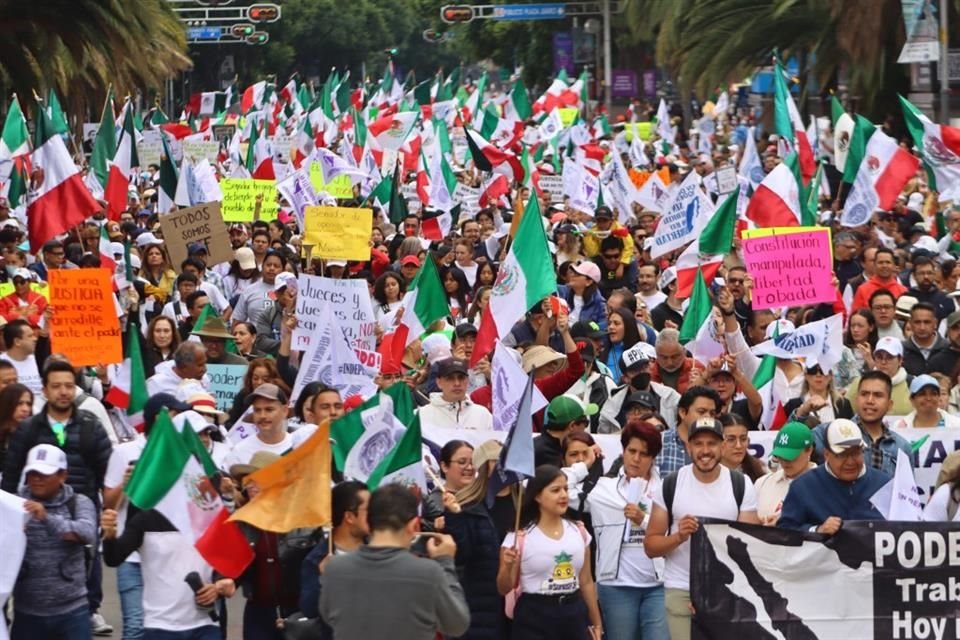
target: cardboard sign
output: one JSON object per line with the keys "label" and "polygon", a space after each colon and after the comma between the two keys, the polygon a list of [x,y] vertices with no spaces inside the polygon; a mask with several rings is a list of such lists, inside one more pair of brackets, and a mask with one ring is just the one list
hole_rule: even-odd
{"label": "cardboard sign", "polygon": [[310,180],[312,185],[317,193],[324,191],[334,198],[339,199],[353,199],[354,196],[352,184],[348,175],[339,175],[328,183],[324,183],[322,170],[319,162],[312,162],[310,165]]}
{"label": "cardboard sign", "polygon": [[49,271],[50,305],[55,311],[50,320],[51,346],[53,352],[65,354],[73,366],[89,366],[115,364],[124,361],[120,328],[112,288],[112,274],[106,269],[58,269]]}
{"label": "cardboard sign", "polygon": [[754,281],[752,296],[753,309],[767,309],[836,301],[836,290],[832,284],[833,272],[830,229],[818,227],[798,227],[785,229],[762,229],[760,234],[745,233],[742,245],[745,264]]}
{"label": "cardboard sign", "polygon": [[304,208],[305,241],[314,245],[312,256],[330,259],[365,261],[370,259],[371,249],[369,244],[372,225],[372,209],[319,206],[308,206]]}
{"label": "cardboard sign", "polygon": [[563,128],[567,128],[571,126],[578,116],[579,112],[578,108],[560,108],[559,113]]}
{"label": "cardboard sign", "polygon": [[220,203],[213,202],[179,210],[159,217],[167,250],[172,264],[177,271],[188,255],[188,247],[191,243],[200,242],[206,245],[208,250],[208,264],[213,265],[231,261],[233,257],[228,230],[220,211]]}
{"label": "cardboard sign", "polygon": [[278,209],[276,184],[274,180],[262,180],[229,178],[221,181],[220,185],[223,196],[221,213],[224,222],[249,222],[254,220],[254,215],[256,199],[259,194],[263,195],[260,211],[259,219],[268,221],[276,218]]}
{"label": "cardboard sign", "polygon": [[353,348],[372,352],[376,352],[375,323],[371,300],[366,281],[357,279],[341,280],[301,274],[298,278],[298,293],[296,303],[297,326],[292,337],[292,350],[306,350],[322,328],[319,320],[325,312],[325,308],[332,310],[334,318]]}
{"label": "cardboard sign", "polygon": [[184,140],[182,144],[182,153],[188,159],[195,160],[205,159],[211,162],[215,163],[218,157],[220,146],[218,140],[206,141],[201,140],[193,141]]}
{"label": "cardboard sign", "polygon": [[207,364],[207,374],[210,379],[210,389],[216,400],[217,409],[224,412],[229,412],[233,405],[236,395],[243,386],[244,377],[247,373],[248,365],[232,364]]}
{"label": "cardboard sign", "polygon": [[737,171],[735,167],[722,167],[715,170],[715,177],[717,181],[718,193],[722,195],[733,192],[736,188],[738,184]]}

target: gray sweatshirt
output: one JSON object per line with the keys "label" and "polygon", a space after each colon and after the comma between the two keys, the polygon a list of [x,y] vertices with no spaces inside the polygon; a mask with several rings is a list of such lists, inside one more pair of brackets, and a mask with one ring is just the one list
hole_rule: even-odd
{"label": "gray sweatshirt", "polygon": [[[14,611],[37,616],[52,616],[67,613],[87,605],[86,573],[83,544],[63,540],[65,534],[74,533],[86,544],[93,544],[96,537],[96,511],[92,501],[84,495],[76,494],[71,486],[65,485],[59,494],[51,500],[41,502],[48,512],[44,522],[31,517],[26,526],[27,543],[25,556],[14,590]],[[33,500],[27,487],[23,487],[19,493],[22,498]],[[75,517],[71,516],[69,503],[73,497]]]}
{"label": "gray sweatshirt", "polygon": [[454,637],[464,634],[469,627],[470,617],[463,590],[458,580],[453,557],[442,557],[432,560],[415,556],[408,549],[363,546],[355,552],[331,558],[325,570],[319,606],[322,618],[332,627],[336,640],[434,640],[437,632]]}

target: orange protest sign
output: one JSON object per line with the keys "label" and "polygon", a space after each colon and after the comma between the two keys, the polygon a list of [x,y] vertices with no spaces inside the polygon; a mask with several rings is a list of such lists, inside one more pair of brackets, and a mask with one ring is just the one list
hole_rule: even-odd
{"label": "orange protest sign", "polygon": [[58,269],[49,271],[50,304],[54,312],[49,322],[52,352],[64,354],[74,366],[89,366],[120,363],[123,359],[121,332],[112,290],[112,274],[106,269]]}

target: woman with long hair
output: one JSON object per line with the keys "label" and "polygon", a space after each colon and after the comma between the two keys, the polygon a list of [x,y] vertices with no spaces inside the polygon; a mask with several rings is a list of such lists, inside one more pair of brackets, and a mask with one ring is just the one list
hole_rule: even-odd
{"label": "woman with long hair", "polygon": [[285,270],[287,263],[284,256],[280,253],[269,249],[263,259],[260,272],[260,281],[247,286],[239,298],[234,308],[232,317],[234,322],[247,321],[257,324],[257,320],[273,306],[275,290],[275,283],[277,276]]}
{"label": "woman with long hair", "polygon": [[140,276],[146,280],[144,287],[145,294],[148,298],[152,296],[161,307],[166,303],[173,292],[176,274],[170,265],[162,246],[158,244],[149,244],[142,251],[141,269]]}
{"label": "woman with long hair", "polygon": [[257,332],[255,327],[251,322],[237,322],[231,330],[239,354],[249,361],[259,358],[264,358],[268,356],[254,348],[257,336]]}
{"label": "woman with long hair", "polygon": [[516,602],[511,640],[583,640],[588,637],[597,640],[602,637],[602,624],[596,590],[590,567],[590,536],[581,525],[566,518],[569,501],[566,476],[558,467],[543,465],[536,469],[534,477],[528,481],[522,505],[519,531],[508,533],[502,544],[496,583],[499,592],[505,596],[519,586],[519,596]]}
{"label": "woman with long hair", "polygon": [[841,359],[837,366],[835,382],[838,389],[843,390],[857,377],[867,370],[874,368],[873,351],[879,338],[877,325],[872,311],[868,309],[858,309],[851,314],[843,338],[844,345],[841,355]]}
{"label": "woman with long hair", "polygon": [[600,271],[592,262],[582,261],[571,267],[568,278],[568,285],[558,287],[559,294],[567,302],[571,322],[596,322],[602,329],[606,329],[607,325],[606,303],[599,290],[598,281],[593,278],[600,278]]}
{"label": "woman with long hair", "polygon": [[249,406],[245,399],[261,384],[274,384],[281,388],[285,393],[290,394],[289,386],[283,381],[274,359],[265,357],[251,360],[248,366],[241,389],[236,393],[233,405],[229,413],[229,421],[231,425],[243,416]]}
{"label": "woman with long hair", "polygon": [[374,307],[374,316],[377,322],[397,309],[401,304],[406,291],[406,282],[401,274],[391,271],[387,271],[380,275],[376,280],[373,287],[373,298],[376,303]]}
{"label": "woman with long hair", "polygon": [[725,413],[719,417],[723,430],[723,439],[721,449],[721,463],[730,469],[740,471],[749,478],[752,483],[768,472],[768,471],[762,462],[749,453],[749,429],[743,417],[735,413]]}
{"label": "woman with long hair", "polygon": [[442,273],[441,278],[447,298],[451,314],[455,321],[466,315],[468,307],[468,296],[471,289],[466,276],[463,271],[454,266],[450,266]]}
{"label": "woman with long hair", "polygon": [[639,331],[635,318],[630,311],[623,309],[615,309],[610,312],[608,319],[606,344],[601,354],[601,361],[606,365],[610,372],[610,376],[615,380],[620,380],[622,375],[620,367],[621,357],[623,353],[642,340]]}
{"label": "woman with long hair", "polygon": [[30,417],[33,412],[33,394],[25,385],[17,383],[10,383],[0,393],[0,470],[5,463],[5,458],[10,438],[20,423]]}
{"label": "woman with long hair", "polygon": [[477,289],[466,316],[466,320],[472,324],[479,326],[480,321],[484,309],[488,303],[492,294],[493,287],[485,286]]}
{"label": "woman with long hair", "polygon": [[474,447],[467,441],[454,439],[447,442],[442,448],[439,462],[440,466],[441,476],[444,480],[446,490],[455,494],[473,482],[476,477],[476,471],[473,459]]}
{"label": "woman with long hair", "polygon": [[806,424],[812,428],[821,423],[828,423],[838,418],[852,419],[854,414],[850,400],[842,396],[834,387],[832,373],[823,371],[819,364],[805,368],[803,384],[800,397],[792,399],[785,404],[784,410],[790,421],[797,421]]}
{"label": "woman with long hair", "polygon": [[155,317],[149,322],[144,342],[143,359],[144,371],[146,378],[154,375],[156,366],[161,363],[172,359],[174,353],[179,346],[181,341],[175,321],[167,316],[160,315]]}
{"label": "woman with long hair", "polygon": [[480,288],[492,286],[495,284],[498,273],[498,265],[495,263],[487,261],[482,263],[478,266],[474,288],[474,292],[478,291]]}

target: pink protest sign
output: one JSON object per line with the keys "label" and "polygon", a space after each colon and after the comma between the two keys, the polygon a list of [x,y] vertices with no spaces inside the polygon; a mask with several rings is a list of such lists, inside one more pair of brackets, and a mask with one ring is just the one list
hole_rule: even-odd
{"label": "pink protest sign", "polygon": [[752,297],[752,307],[757,310],[762,309],[799,306],[836,300],[836,290],[832,284],[833,274],[830,230],[825,228],[807,228],[801,231],[750,237],[741,242],[746,267],[754,282]]}

